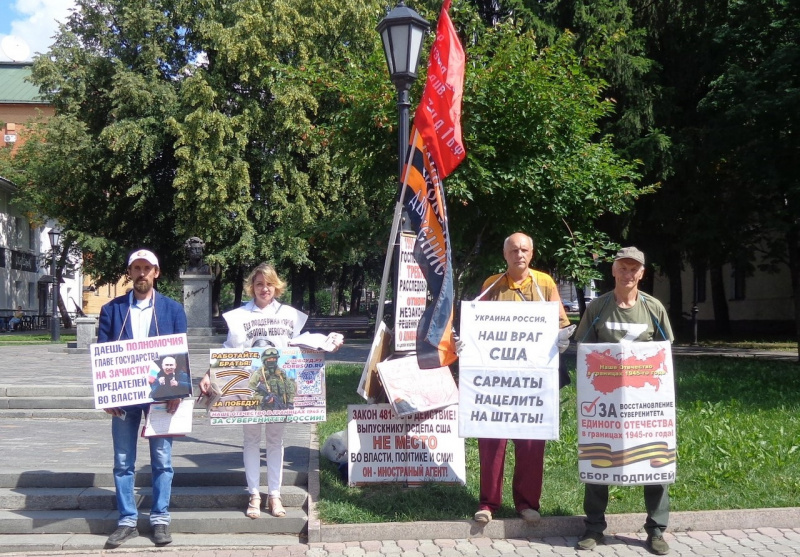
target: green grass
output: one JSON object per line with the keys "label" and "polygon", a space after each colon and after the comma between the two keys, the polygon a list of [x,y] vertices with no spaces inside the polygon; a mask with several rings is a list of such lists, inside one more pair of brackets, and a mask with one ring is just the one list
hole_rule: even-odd
{"label": "green grass", "polygon": [[[33,332],[21,334],[0,334],[0,347],[4,346],[13,345],[50,344],[51,340],[51,333],[48,331],[42,331],[40,332]],[[62,334],[60,336],[59,344],[64,344],[76,341],[76,334]]]}
{"label": "green grass", "polygon": [[[716,357],[678,357],[675,361],[677,389],[678,451],[677,481],[670,489],[673,511],[783,507],[797,506],[800,499],[800,367],[792,362]],[[477,444],[475,439],[466,439],[467,486],[431,485],[419,488],[405,488],[392,484],[350,488],[344,485],[333,465],[321,457],[321,492],[318,510],[323,523],[353,523],[424,520],[453,520],[470,518],[477,508],[478,494]],[[541,509],[543,515],[582,515],[583,488],[577,477],[576,391],[573,385],[561,390],[561,440],[548,442]],[[335,365],[327,368],[328,421],[317,426],[321,442],[331,433],[346,428],[347,404],[364,404],[355,391],[362,367],[354,365]],[[610,486],[609,513],[643,512],[642,488]],[[495,517],[515,517],[510,490],[514,445],[510,443],[507,456],[503,506]],[[574,379],[574,355],[571,368]]]}

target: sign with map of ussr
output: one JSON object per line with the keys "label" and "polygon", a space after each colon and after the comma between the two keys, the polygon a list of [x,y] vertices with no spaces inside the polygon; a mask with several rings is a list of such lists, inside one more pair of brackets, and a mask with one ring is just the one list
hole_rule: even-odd
{"label": "sign with map of ussr", "polygon": [[674,377],[670,342],[649,342],[579,344],[577,360],[578,450],[579,477],[584,483],[620,485],[665,484],[674,483],[676,470],[676,419]]}
{"label": "sign with map of ussr", "polygon": [[463,344],[459,360],[459,436],[466,437],[523,439],[558,439],[559,433],[559,354],[556,344],[559,327],[560,302],[471,301],[461,303],[461,337]]}

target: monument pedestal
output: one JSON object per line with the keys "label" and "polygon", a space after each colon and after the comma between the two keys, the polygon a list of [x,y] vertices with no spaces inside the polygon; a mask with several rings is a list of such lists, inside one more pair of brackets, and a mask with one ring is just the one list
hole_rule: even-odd
{"label": "monument pedestal", "polygon": [[182,273],[181,278],[183,285],[183,305],[187,318],[188,336],[212,336],[214,331],[212,325],[212,284],[214,277],[210,274],[192,274]]}
{"label": "monument pedestal", "polygon": [[96,328],[97,320],[91,317],[79,317],[75,319],[77,332],[76,345],[78,349],[88,349],[90,344],[97,342]]}

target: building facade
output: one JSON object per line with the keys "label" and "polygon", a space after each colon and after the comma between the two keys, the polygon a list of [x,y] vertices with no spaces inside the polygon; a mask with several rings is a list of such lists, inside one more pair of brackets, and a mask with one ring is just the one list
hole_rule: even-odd
{"label": "building facade", "polygon": [[[27,316],[52,316],[52,253],[47,233],[57,224],[50,221],[41,226],[32,224],[24,214],[15,207],[13,200],[18,188],[8,179],[3,177],[0,168],[0,315],[7,315],[20,305]],[[54,113],[53,108],[41,99],[37,88],[27,81],[31,71],[31,63],[0,62],[0,149],[15,149],[24,142],[26,128],[33,119],[51,117]],[[78,313],[82,296],[82,278],[79,272],[68,271],[63,274],[63,280],[59,286],[60,293],[68,312]],[[79,268],[79,261],[70,266]]]}

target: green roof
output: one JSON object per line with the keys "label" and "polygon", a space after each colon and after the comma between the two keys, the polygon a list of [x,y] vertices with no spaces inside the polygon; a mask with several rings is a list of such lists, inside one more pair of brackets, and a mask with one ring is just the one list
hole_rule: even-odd
{"label": "green roof", "polygon": [[39,94],[39,89],[26,79],[31,75],[32,63],[4,62],[0,62],[0,103],[32,103],[41,104],[45,102]]}

